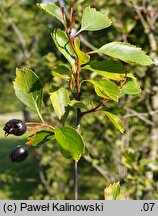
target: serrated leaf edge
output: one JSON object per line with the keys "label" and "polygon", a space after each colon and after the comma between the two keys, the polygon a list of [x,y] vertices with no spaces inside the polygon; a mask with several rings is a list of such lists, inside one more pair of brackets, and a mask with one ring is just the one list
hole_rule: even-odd
{"label": "serrated leaf edge", "polygon": [[[145,64],[134,62],[136,61],[131,61],[129,62],[134,63],[145,66],[146,65],[150,65],[154,63],[150,57],[150,56],[147,55],[145,51],[141,50],[143,49],[132,44],[125,42],[111,42],[109,43],[108,43],[104,45],[94,52],[99,52],[105,54],[101,51],[100,51],[104,46],[112,44],[117,44],[126,45],[130,47],[132,47],[140,51],[141,52],[143,52],[141,53],[147,56],[145,57],[148,57],[150,61],[150,63]],[[120,59],[122,61],[123,61],[128,63],[129,61],[129,59],[126,59],[125,56],[123,56],[120,55],[120,57],[116,59]],[[110,56],[114,58],[116,58],[116,57],[112,55],[107,55]],[[122,57],[123,57],[124,60],[121,59]]]}

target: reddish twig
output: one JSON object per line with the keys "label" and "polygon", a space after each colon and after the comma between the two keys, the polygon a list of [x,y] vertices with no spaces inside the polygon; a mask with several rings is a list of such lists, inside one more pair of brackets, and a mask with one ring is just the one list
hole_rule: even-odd
{"label": "reddish twig", "polygon": [[47,127],[53,130],[54,130],[56,129],[52,126],[46,123],[36,122],[27,122],[24,124],[29,125],[39,125],[35,127],[31,127],[32,129],[35,128],[40,128]]}
{"label": "reddish twig", "polygon": [[[81,66],[80,61],[78,57],[74,43],[74,36],[72,39],[71,34],[71,32],[75,22],[75,11],[73,7],[73,5],[70,9],[70,28],[69,32],[68,30],[65,14],[64,8],[62,8],[62,15],[64,23],[65,30],[67,35],[69,39],[70,44],[76,56],[76,67],[77,65],[76,72],[75,80],[77,91],[77,99],[79,99],[80,95],[80,83],[79,79],[80,75],[80,68]],[[69,87],[71,87],[70,84]]]}
{"label": "reddish twig", "polygon": [[127,71],[125,74],[124,81],[119,85],[117,86],[121,89],[122,89],[126,83],[128,78],[127,75]]}
{"label": "reddish twig", "polygon": [[109,99],[104,99],[102,102],[95,107],[89,110],[82,112],[81,115],[84,116],[84,115],[89,113],[98,111],[99,108],[108,102],[109,102]]}
{"label": "reddish twig", "polygon": [[[42,128],[47,127],[53,130],[56,129],[52,126],[47,124],[48,123],[34,122],[27,122],[25,123],[27,126],[27,130],[29,131],[33,131],[34,132],[27,144],[29,148],[31,146],[36,136],[38,130]],[[36,125],[38,126],[30,127],[28,126],[29,125]]]}
{"label": "reddish twig", "polygon": [[69,34],[71,34],[75,21],[76,15],[76,11],[75,11],[73,6],[71,6],[70,11],[70,29]]}
{"label": "reddish twig", "polygon": [[63,7],[62,8],[62,16],[63,20],[64,24],[63,22],[65,30],[68,35],[67,21],[66,20],[65,11]]}
{"label": "reddish twig", "polygon": [[70,78],[69,81],[69,88],[71,92],[73,91],[72,82],[72,78]]}

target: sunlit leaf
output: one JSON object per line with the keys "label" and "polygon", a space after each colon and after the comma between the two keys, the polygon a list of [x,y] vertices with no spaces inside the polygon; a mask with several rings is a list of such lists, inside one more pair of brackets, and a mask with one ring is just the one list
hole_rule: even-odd
{"label": "sunlit leaf", "polygon": [[50,92],[50,97],[54,110],[56,114],[60,120],[62,119],[65,112],[65,107],[67,107],[69,103],[70,99],[69,98],[68,91],[66,89],[62,88],[58,89],[58,90],[51,93]]}
{"label": "sunlit leaf", "polygon": [[125,198],[124,194],[121,190],[120,184],[121,183],[117,182],[113,184],[111,184],[107,187],[104,189],[104,196],[105,200],[125,200]]}
{"label": "sunlit leaf", "polygon": [[69,127],[64,127],[62,128],[56,128],[55,131],[55,137],[59,145],[60,150],[63,155],[67,158],[72,158],[76,161],[78,161],[79,160],[81,156],[84,151],[84,144],[82,138],[78,132],[74,129]]}
{"label": "sunlit leaf", "polygon": [[83,102],[75,100],[71,100],[69,103],[69,105],[77,108],[87,108],[85,104]]}
{"label": "sunlit leaf", "polygon": [[63,23],[63,21],[62,12],[60,8],[54,4],[50,3],[41,3],[36,5],[41,9],[45,11],[44,12],[51,16],[52,16],[56,17],[59,21]]}
{"label": "sunlit leaf", "polygon": [[129,148],[125,150],[122,155],[122,161],[123,165],[124,165],[129,169],[134,169],[132,168],[136,167],[137,162],[140,154],[132,149]]}
{"label": "sunlit leaf", "polygon": [[97,12],[95,8],[87,7],[86,7],[83,13],[81,21],[81,28],[78,33],[82,31],[86,31],[84,30],[91,31],[95,31],[103,29],[109,27],[111,24],[111,20],[104,14],[98,11]]}
{"label": "sunlit leaf", "polygon": [[59,78],[66,80],[68,80],[68,78],[69,78],[71,74],[70,73],[70,69],[67,67],[63,65],[61,65],[56,68],[51,72],[54,77]]}
{"label": "sunlit leaf", "polygon": [[77,36],[77,38],[75,38],[74,43],[77,55],[80,61],[81,66],[82,65],[88,63],[90,59],[90,56],[86,54],[82,51],[80,49],[80,40]]}
{"label": "sunlit leaf", "polygon": [[99,75],[104,76],[106,78],[114,80],[124,80],[126,69],[121,63],[117,61],[108,60],[105,60],[101,61],[95,61],[91,63],[89,64],[91,65],[87,65],[82,68],[85,69],[86,69],[94,72],[98,74]]}
{"label": "sunlit leaf", "polygon": [[153,63],[151,59],[148,55],[146,55],[144,51],[141,50],[141,48],[138,48],[128,43],[120,42],[111,42],[101,47],[97,52],[113,57],[121,60],[128,63],[134,63],[142,65],[149,65]]}
{"label": "sunlit leaf", "polygon": [[121,121],[119,117],[112,113],[105,111],[103,111],[105,114],[117,129],[122,133],[124,132],[124,125],[122,121]]}
{"label": "sunlit leaf", "polygon": [[140,160],[140,164],[142,167],[149,166],[150,168],[150,165],[153,169],[156,168],[156,161],[150,158],[144,158]]}
{"label": "sunlit leaf", "polygon": [[53,33],[51,33],[51,35],[57,48],[65,57],[71,65],[73,68],[75,72],[76,66],[76,56],[70,44],[69,39],[65,33],[65,32],[59,29],[55,29]]}
{"label": "sunlit leaf", "polygon": [[39,115],[39,117],[41,117],[42,103],[43,95],[43,91],[41,83],[38,77],[32,70],[25,68],[26,69],[21,69],[17,68],[16,71],[16,78],[14,82],[13,81],[16,96],[20,99],[19,100],[27,106],[33,111]]}
{"label": "sunlit leaf", "polygon": [[107,97],[107,99],[111,99],[115,101],[118,101],[120,94],[120,90],[114,83],[109,80],[104,79],[101,80],[97,79],[99,80],[95,79],[97,80],[86,80],[89,82],[93,84],[94,86],[95,91],[97,95],[106,99]]}
{"label": "sunlit leaf", "polygon": [[135,19],[127,18],[124,26],[123,27],[122,31],[126,33],[132,32],[130,31],[135,27],[137,22],[136,21]]}
{"label": "sunlit leaf", "polygon": [[135,78],[128,78],[127,82],[123,87],[121,90],[121,93],[126,94],[137,94],[141,92],[140,86],[137,82],[137,79]]}
{"label": "sunlit leaf", "polygon": [[35,135],[33,133],[32,135],[28,137],[26,144],[29,145],[30,145],[30,140],[31,142],[31,146],[36,146],[42,144],[43,144],[48,141],[51,140],[55,139],[55,136],[53,131],[43,130],[42,131],[38,131]]}

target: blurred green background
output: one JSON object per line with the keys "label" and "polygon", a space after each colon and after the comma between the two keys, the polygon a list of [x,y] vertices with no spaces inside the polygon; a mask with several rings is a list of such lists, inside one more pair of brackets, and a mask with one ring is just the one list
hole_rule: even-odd
{"label": "blurred green background", "polygon": [[[105,187],[114,182],[119,181],[127,199],[158,199],[158,103],[158,4],[157,0],[111,0],[107,1],[103,0],[79,0],[55,1],[48,1],[54,3],[63,8],[68,12],[70,7],[74,1],[77,12],[76,28],[79,28],[79,24],[84,8],[89,5],[107,14],[112,20],[112,26],[104,30],[95,32],[86,32],[80,35],[83,50],[88,51],[112,41],[122,41],[131,43],[140,47],[150,55],[156,64],[149,67],[128,66],[129,71],[133,72],[138,79],[142,89],[141,94],[123,96],[118,104],[110,103],[106,105],[107,109],[119,115],[124,122],[126,130],[123,135],[116,131],[111,124],[104,116],[93,114],[83,119],[81,126],[81,131],[90,154],[79,161],[79,199],[104,199],[103,193]],[[36,116],[23,106],[15,96],[12,83],[15,78],[15,67],[30,67],[40,78],[44,87],[44,102],[45,106],[44,117],[54,125],[59,123],[50,104],[48,90],[51,86],[55,87],[59,85],[66,86],[67,84],[57,78],[52,76],[52,70],[57,66],[66,61],[57,50],[48,32],[56,27],[61,27],[59,22],[43,13],[35,4],[42,1],[31,0],[0,0],[0,7],[0,122],[0,199],[73,199],[73,174],[72,161],[67,160],[61,155],[55,142],[47,143],[35,148],[31,148],[29,158],[25,161],[21,163],[12,163],[8,157],[9,153],[19,144],[25,144],[28,134],[18,138],[13,136],[5,137],[3,129],[4,125],[9,119],[18,118],[26,120],[38,120]],[[95,94],[89,95],[89,87],[84,87],[85,96],[87,100],[95,98]],[[73,109],[67,124],[74,125]],[[102,56],[93,56],[94,59],[102,60]],[[88,73],[83,76],[89,76]]]}

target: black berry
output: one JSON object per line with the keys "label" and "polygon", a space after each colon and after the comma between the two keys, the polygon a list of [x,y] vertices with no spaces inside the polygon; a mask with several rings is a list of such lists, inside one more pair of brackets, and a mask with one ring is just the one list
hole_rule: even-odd
{"label": "black berry", "polygon": [[16,136],[20,136],[22,135],[26,132],[27,128],[24,122],[20,120],[16,119],[13,119],[8,121],[3,129],[5,131],[5,135],[8,136],[10,134],[12,134]]}
{"label": "black berry", "polygon": [[19,162],[24,161],[27,157],[28,155],[28,151],[26,146],[22,146],[18,145],[10,154],[9,157],[12,161],[13,162]]}

